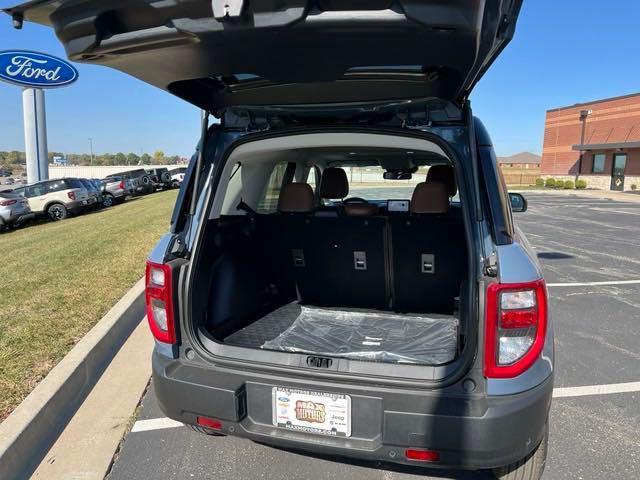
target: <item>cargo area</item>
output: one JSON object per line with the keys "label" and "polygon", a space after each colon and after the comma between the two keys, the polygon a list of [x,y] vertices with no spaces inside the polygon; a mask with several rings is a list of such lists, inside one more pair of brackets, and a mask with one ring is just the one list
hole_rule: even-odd
{"label": "cargo area", "polygon": [[[272,354],[300,354],[328,358],[388,364],[445,365],[457,359],[465,345],[468,327],[468,258],[463,209],[452,163],[439,152],[416,152],[398,149],[362,147],[324,148],[267,152],[258,160],[246,154],[222,175],[227,182],[225,196],[213,198],[212,210],[204,230],[194,281],[193,305],[198,330],[210,350],[234,346],[233,356],[242,356],[240,348],[264,353],[271,363],[279,361]],[[389,179],[393,189],[357,190],[353,197],[347,173],[354,165]],[[386,192],[392,192],[396,197],[386,198]]]}
{"label": "cargo area", "polygon": [[455,316],[439,315],[424,316],[358,309],[321,308],[293,302],[277,309],[224,339],[225,344],[244,347],[287,352],[313,354],[330,357],[338,357],[366,361],[436,365],[444,364],[454,360],[457,352],[458,320]]}

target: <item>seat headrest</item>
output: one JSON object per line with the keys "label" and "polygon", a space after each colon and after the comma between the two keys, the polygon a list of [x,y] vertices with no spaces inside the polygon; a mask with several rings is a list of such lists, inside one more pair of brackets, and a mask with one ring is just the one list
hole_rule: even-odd
{"label": "seat headrest", "polygon": [[322,174],[320,188],[320,197],[323,199],[343,199],[349,194],[349,186],[346,172],[341,168],[332,167],[324,170]]}
{"label": "seat headrest", "polygon": [[456,194],[457,190],[454,171],[453,167],[448,165],[435,165],[430,167],[428,171],[426,181],[429,182],[435,181],[436,182],[441,182],[445,184],[446,190],[449,197],[453,197]]}
{"label": "seat headrest", "polygon": [[314,194],[311,186],[306,183],[289,183],[283,187],[280,193],[278,203],[278,211],[282,213],[309,213],[314,211]]}
{"label": "seat headrest", "polygon": [[420,214],[441,214],[446,213],[449,209],[450,203],[447,188],[443,182],[434,182],[427,182],[419,183],[415,188],[412,196],[410,209],[411,213]]}
{"label": "seat headrest", "polygon": [[373,216],[378,214],[379,208],[377,205],[368,203],[345,203],[343,206],[345,216]]}

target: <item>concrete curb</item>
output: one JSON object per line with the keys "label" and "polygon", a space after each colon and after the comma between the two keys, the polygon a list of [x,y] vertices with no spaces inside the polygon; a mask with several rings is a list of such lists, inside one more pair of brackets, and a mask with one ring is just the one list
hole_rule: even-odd
{"label": "concrete curb", "polygon": [[35,469],[65,427],[121,346],[144,317],[144,279],[140,279],[123,297],[76,345],[50,372],[0,426],[0,478],[4,480],[28,478]]}

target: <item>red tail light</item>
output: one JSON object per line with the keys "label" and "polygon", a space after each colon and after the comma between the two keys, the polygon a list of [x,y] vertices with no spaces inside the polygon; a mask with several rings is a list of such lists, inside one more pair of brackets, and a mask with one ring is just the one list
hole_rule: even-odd
{"label": "red tail light", "polygon": [[430,450],[418,449],[410,448],[405,450],[405,457],[410,460],[420,461],[427,462],[436,462],[440,460],[440,456],[439,452]]}
{"label": "red tail light", "polygon": [[0,201],[0,206],[9,206],[17,203],[17,200],[15,199],[11,200],[8,200]]}
{"label": "red tail light", "polygon": [[146,302],[146,312],[151,331],[157,341],[170,344],[176,343],[176,339],[173,310],[172,280],[170,267],[165,264],[159,264],[151,262],[147,262],[146,271],[146,290],[145,294]]}
{"label": "red tail light", "polygon": [[120,181],[119,185],[119,189],[125,189],[125,183],[124,181]]}
{"label": "red tail light", "polygon": [[213,419],[206,417],[198,416],[197,419],[197,423],[202,426],[205,427],[215,430],[222,430],[223,426],[221,422],[219,420]]}
{"label": "red tail light", "polygon": [[68,198],[72,200],[76,200],[76,197],[75,192],[70,192],[72,191],[68,192],[67,193]]}
{"label": "red tail light", "polygon": [[541,353],[544,346],[547,323],[547,296],[545,283],[542,279],[530,283],[507,284],[493,283],[487,288],[484,375],[489,378],[510,378],[518,376],[532,366]]}

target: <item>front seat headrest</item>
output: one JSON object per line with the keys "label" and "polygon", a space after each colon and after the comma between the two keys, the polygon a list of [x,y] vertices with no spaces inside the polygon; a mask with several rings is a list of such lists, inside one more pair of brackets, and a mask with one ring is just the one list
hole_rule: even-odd
{"label": "front seat headrest", "polygon": [[456,194],[457,190],[454,171],[453,167],[448,165],[434,165],[429,168],[427,175],[426,181],[429,182],[435,181],[444,183],[449,197],[453,197]]}
{"label": "front seat headrest", "polygon": [[415,188],[412,196],[410,209],[411,213],[420,214],[441,214],[446,213],[449,209],[450,203],[447,189],[444,182],[427,182],[419,183]]}
{"label": "front seat headrest", "polygon": [[306,183],[289,183],[283,187],[280,193],[278,201],[278,211],[282,213],[309,213],[314,211],[314,194],[311,186]]}
{"label": "front seat headrest", "polygon": [[349,186],[346,172],[341,168],[332,167],[324,170],[322,174],[320,186],[320,197],[323,199],[343,199],[349,194]]}

